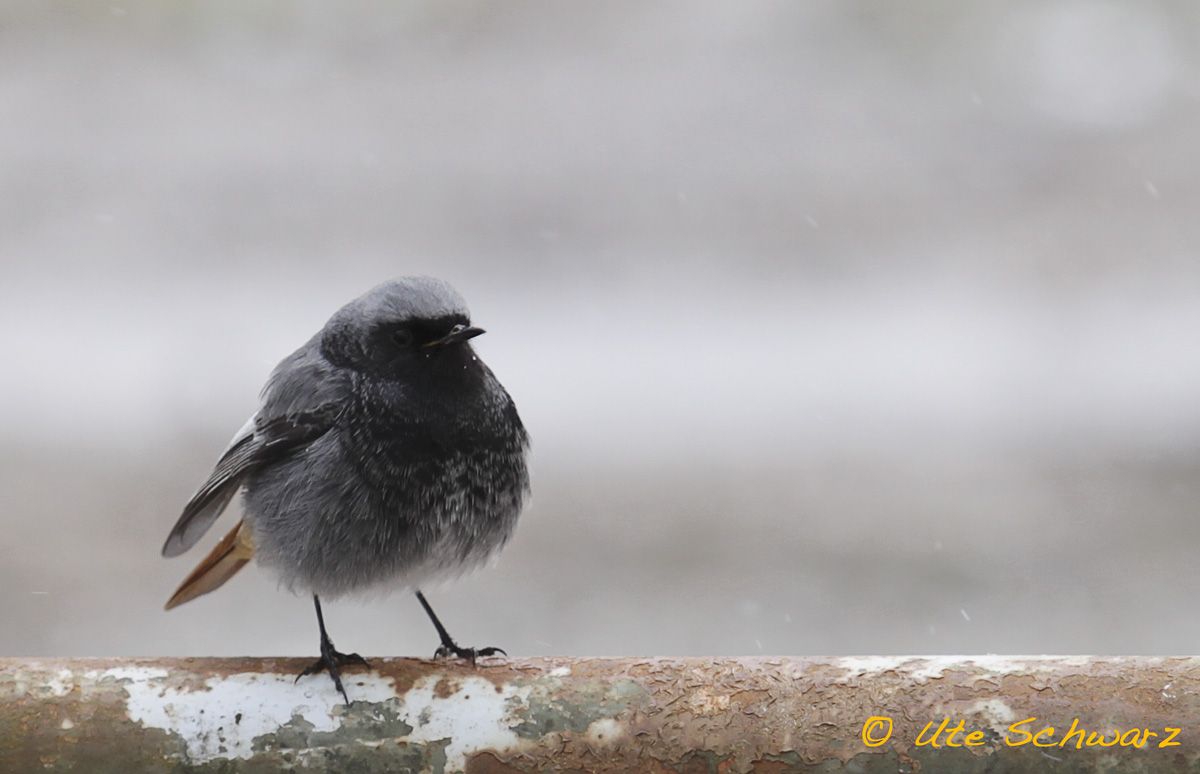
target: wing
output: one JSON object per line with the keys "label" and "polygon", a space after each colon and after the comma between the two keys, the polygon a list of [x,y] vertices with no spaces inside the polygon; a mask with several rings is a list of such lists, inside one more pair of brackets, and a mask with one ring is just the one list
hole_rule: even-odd
{"label": "wing", "polygon": [[263,392],[260,409],[235,437],[214,468],[208,479],[190,499],[163,546],[161,555],[169,557],[177,556],[193,546],[223,512],[239,489],[246,474],[257,468],[295,453],[326,433],[334,425],[348,401],[351,387],[350,377],[345,371],[328,363],[320,353],[318,338],[310,342],[279,364],[270,377]]}

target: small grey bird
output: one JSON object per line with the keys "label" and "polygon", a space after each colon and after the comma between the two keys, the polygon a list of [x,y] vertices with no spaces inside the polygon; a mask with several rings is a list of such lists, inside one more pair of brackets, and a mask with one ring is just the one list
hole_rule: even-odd
{"label": "small grey bird", "polygon": [[529,489],[526,461],[529,440],[511,397],[467,342],[485,331],[472,326],[464,300],[447,282],[427,277],[407,277],[381,284],[338,310],[320,331],[273,370],[263,391],[259,409],[233,439],[205,483],[188,502],[162,548],[163,556],[177,556],[193,546],[242,489],[245,516],[192,572],[166,604],[167,610],[218,588],[253,558],[276,572],[289,589],[312,593],[320,631],[320,658],[296,678],[326,670],[346,701],[339,668],[348,664],[367,664],[359,655],[336,652],[325,627],[319,599],[382,586],[411,588],[433,623],[442,642],[434,656],[474,657],[504,652],[497,648],[462,648],[451,638],[419,589],[428,581],[455,576],[480,564],[501,549],[511,535]]}

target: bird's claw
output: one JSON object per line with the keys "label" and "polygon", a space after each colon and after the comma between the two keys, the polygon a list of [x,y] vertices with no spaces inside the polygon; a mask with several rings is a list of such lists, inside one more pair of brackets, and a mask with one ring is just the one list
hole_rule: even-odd
{"label": "bird's claw", "polygon": [[331,642],[322,642],[322,656],[297,675],[294,682],[298,682],[300,678],[322,672],[328,672],[336,688],[342,696],[347,706],[351,705],[342,682],[340,672],[341,668],[347,666],[359,666],[370,668],[369,662],[357,653],[343,654],[334,649]]}
{"label": "bird's claw", "polygon": [[485,657],[500,654],[505,656],[509,655],[503,649],[492,646],[481,648],[464,648],[451,641],[444,643],[438,647],[434,654],[435,659],[447,658],[454,656],[469,661],[473,667],[478,657]]}

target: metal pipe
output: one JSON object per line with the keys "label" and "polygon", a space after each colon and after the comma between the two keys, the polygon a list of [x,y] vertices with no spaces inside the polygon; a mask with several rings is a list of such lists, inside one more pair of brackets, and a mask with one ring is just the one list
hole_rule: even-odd
{"label": "metal pipe", "polygon": [[595,772],[986,771],[1194,771],[1200,764],[1200,658],[965,657],[484,659],[477,665],[409,659],[372,659],[372,670],[344,673],[351,704],[347,707],[323,674],[293,682],[306,660],[260,658],[218,659],[0,659],[0,772],[73,771],[90,773],[184,771],[256,772],[277,770],[482,772],[569,771]]}

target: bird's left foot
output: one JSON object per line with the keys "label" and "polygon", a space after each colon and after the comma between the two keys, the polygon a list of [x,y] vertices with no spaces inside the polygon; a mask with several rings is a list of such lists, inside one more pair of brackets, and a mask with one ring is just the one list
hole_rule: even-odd
{"label": "bird's left foot", "polygon": [[347,666],[360,666],[369,668],[368,662],[357,653],[344,654],[334,649],[333,643],[324,637],[321,644],[321,657],[315,661],[298,675],[294,681],[298,682],[300,678],[326,671],[330,676],[336,688],[342,696],[347,706],[351,705],[341,679],[341,668]]}
{"label": "bird's left foot", "polygon": [[482,648],[460,647],[452,640],[448,639],[441,644],[434,653],[434,659],[447,658],[454,656],[469,661],[473,667],[478,657],[484,657],[499,654],[507,656],[507,652],[500,648],[492,646]]}

